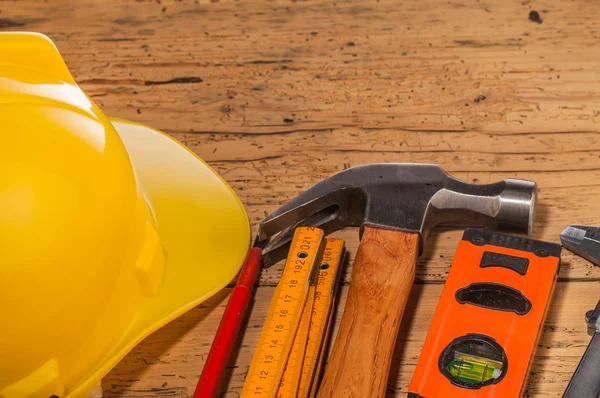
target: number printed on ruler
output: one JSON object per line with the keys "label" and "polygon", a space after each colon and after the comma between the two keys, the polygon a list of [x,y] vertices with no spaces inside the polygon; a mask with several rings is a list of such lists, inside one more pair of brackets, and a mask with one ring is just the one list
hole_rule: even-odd
{"label": "number printed on ruler", "polygon": [[276,398],[296,398],[301,380],[302,370],[308,338],[315,296],[316,287],[313,280],[310,286],[308,295],[297,331],[295,336],[293,342],[279,386],[276,396]]}
{"label": "number printed on ruler", "polygon": [[324,234],[321,229],[309,227],[301,227],[296,229],[282,276],[275,290],[263,328],[242,390],[241,397],[274,397],[276,393],[300,320],[308,295],[311,276],[315,269],[315,265]]}
{"label": "number printed on ruler", "polygon": [[319,270],[307,344],[303,363],[302,372],[297,397],[307,397],[314,394],[316,388],[315,384],[318,380],[319,372],[324,355],[325,346],[331,327],[331,317],[335,301],[335,295],[342,270],[345,251],[344,241],[340,239],[326,238],[325,246],[319,266]]}
{"label": "number printed on ruler", "polygon": [[344,252],[344,240],[327,238],[323,244],[324,248],[318,262],[318,273],[311,283],[309,294],[286,366],[283,376],[280,383],[276,398],[307,398],[309,393],[319,361],[322,357],[319,352],[326,339],[329,328],[333,296],[341,267],[341,262]]}

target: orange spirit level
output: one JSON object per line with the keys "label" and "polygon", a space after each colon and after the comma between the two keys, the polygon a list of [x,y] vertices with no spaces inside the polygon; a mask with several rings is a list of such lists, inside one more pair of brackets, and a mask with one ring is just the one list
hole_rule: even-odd
{"label": "orange spirit level", "polygon": [[436,311],[409,388],[409,398],[487,397],[492,398],[514,398],[523,396],[536,348],[556,282],[560,259],[560,245],[476,229],[467,229],[459,245]]}

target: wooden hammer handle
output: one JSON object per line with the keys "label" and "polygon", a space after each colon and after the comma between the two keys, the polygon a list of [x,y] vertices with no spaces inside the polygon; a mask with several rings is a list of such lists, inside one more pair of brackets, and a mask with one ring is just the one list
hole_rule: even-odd
{"label": "wooden hammer handle", "polygon": [[384,397],[395,344],[405,306],[414,280],[419,240],[418,234],[376,228],[365,226],[353,266],[349,292],[341,323],[334,345],[331,357],[327,365],[324,377],[318,392],[318,398],[341,397]]}

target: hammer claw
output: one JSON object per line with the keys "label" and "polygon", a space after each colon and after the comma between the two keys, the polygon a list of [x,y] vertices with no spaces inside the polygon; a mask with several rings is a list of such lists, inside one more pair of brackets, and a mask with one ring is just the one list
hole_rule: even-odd
{"label": "hammer claw", "polygon": [[[335,190],[317,196],[312,194],[320,191],[321,184],[317,184],[263,220],[260,226],[260,240],[271,238],[286,231],[286,242],[290,242],[294,231],[298,226],[307,225],[324,229],[333,221],[337,221],[336,225],[338,229],[354,226],[360,226],[363,220],[367,201],[366,192],[358,187],[348,187]],[[270,243],[265,248],[264,253],[269,253],[275,245]],[[282,239],[273,238],[281,243]],[[299,203],[297,199],[302,199]]]}

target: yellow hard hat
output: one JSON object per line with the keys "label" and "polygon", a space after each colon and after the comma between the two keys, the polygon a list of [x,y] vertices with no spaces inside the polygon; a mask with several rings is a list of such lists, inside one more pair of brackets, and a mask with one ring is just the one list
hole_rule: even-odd
{"label": "yellow hard hat", "polygon": [[100,384],[101,378],[143,338],[212,295],[233,279],[242,264],[250,244],[250,227],[244,208],[234,193],[212,169],[182,145],[159,131],[129,121],[106,118],[95,104],[77,86],[53,43],[44,35],[28,33],[0,33],[0,326],[0,397],[83,397]]}

